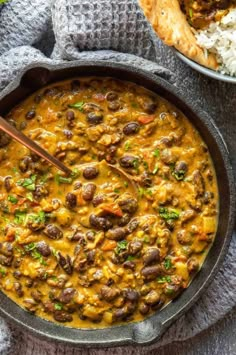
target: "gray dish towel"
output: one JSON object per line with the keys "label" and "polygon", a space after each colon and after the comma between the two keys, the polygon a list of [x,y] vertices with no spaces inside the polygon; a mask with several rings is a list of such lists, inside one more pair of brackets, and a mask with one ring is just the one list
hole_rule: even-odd
{"label": "gray dish towel", "polygon": [[[178,81],[170,70],[164,68],[157,64],[162,49],[158,43],[152,30],[143,15],[135,0],[56,0],[52,4],[51,0],[12,0],[0,9],[0,91],[0,98],[4,93],[4,89],[20,70],[30,63],[56,63],[68,60],[111,60],[138,66],[162,76],[178,85]],[[236,302],[236,264],[235,260],[236,248],[236,238],[233,238],[228,254],[221,269],[208,289],[198,302],[167,331],[159,342],[148,348],[150,350],[173,341],[183,340],[193,336],[214,323],[234,307]],[[60,353],[75,354],[74,350],[65,346],[42,341],[15,327],[0,318],[0,354],[12,354],[17,355],[23,353],[27,355],[62,354]],[[120,354],[124,354],[124,349],[116,348],[109,352]],[[104,354],[105,350],[97,350],[97,354]]]}

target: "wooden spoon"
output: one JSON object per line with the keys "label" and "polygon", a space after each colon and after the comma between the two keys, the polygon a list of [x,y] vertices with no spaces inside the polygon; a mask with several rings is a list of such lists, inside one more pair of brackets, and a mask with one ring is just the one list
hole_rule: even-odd
{"label": "wooden spoon", "polygon": [[[15,127],[8,123],[5,119],[0,116],[0,129],[6,133],[14,139],[32,151],[36,154],[50,163],[63,172],[67,175],[72,175],[72,170],[66,166],[60,161],[56,158],[50,154],[36,143],[20,131],[18,131]],[[136,195],[138,193],[136,184],[131,176],[118,167],[114,165],[108,164],[105,162],[107,166],[121,176],[130,183]],[[93,163],[89,163],[81,164],[79,168],[97,165],[101,164],[98,161]]]}

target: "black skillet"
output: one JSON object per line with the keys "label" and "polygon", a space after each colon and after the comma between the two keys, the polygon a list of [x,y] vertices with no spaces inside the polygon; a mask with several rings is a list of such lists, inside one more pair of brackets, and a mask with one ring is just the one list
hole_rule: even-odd
{"label": "black skillet", "polygon": [[209,116],[199,107],[194,104],[194,100],[188,101],[178,89],[161,78],[142,70],[128,66],[106,62],[71,62],[66,64],[56,65],[40,64],[28,66],[0,95],[0,116],[5,114],[22,100],[35,91],[45,85],[57,81],[80,76],[109,76],[139,84],[163,97],[172,103],[183,112],[198,130],[208,146],[215,167],[219,188],[220,203],[219,224],[218,229],[214,243],[205,261],[201,270],[196,276],[190,286],[176,299],[163,309],[152,316],[141,322],[134,323],[102,329],[78,329],[65,327],[39,318],[27,312],[18,306],[0,291],[0,314],[16,324],[22,329],[45,339],[61,341],[71,345],[83,347],[108,347],[135,344],[147,345],[158,340],[168,327],[178,318],[186,312],[203,293],[220,267],[228,249],[234,225],[235,201],[235,194],[232,168],[230,163],[228,150],[219,131]]}

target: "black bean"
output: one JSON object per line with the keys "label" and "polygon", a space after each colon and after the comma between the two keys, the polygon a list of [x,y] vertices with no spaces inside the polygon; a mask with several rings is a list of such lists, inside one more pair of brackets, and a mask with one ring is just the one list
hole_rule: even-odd
{"label": "black bean", "polygon": [[119,159],[119,163],[121,167],[129,169],[130,168],[134,168],[138,167],[139,163],[139,159],[137,157],[130,155],[125,155]]}
{"label": "black bean", "polygon": [[159,276],[161,275],[162,270],[160,266],[158,265],[154,265],[156,266],[149,266],[145,267],[141,270],[141,274],[144,278],[147,281],[151,281],[155,279]]}
{"label": "black bean", "polygon": [[133,135],[137,133],[139,131],[140,127],[139,123],[135,122],[129,122],[129,123],[125,125],[123,129],[123,133],[126,135]]}
{"label": "black bean", "polygon": [[152,180],[150,174],[151,173],[149,173],[145,171],[145,173],[144,171],[140,177],[140,185],[143,187],[150,187],[152,184]]}
{"label": "black bean", "polygon": [[71,209],[75,208],[77,205],[77,196],[74,194],[69,192],[68,194],[67,192],[66,199],[66,206]]}
{"label": "black bean", "polygon": [[193,173],[193,183],[196,189],[197,196],[203,196],[205,192],[205,182],[203,177],[200,171],[199,170],[195,170]]}
{"label": "black bean", "polygon": [[186,163],[187,162],[181,161],[177,163],[176,163],[175,167],[175,171],[180,172],[178,171],[182,171],[186,173],[188,169],[188,167]]}
{"label": "black bean", "polygon": [[40,157],[36,154],[34,152],[30,152],[30,155],[33,162],[36,162],[40,160]]}
{"label": "black bean", "polygon": [[39,199],[43,197],[48,195],[48,191],[44,185],[36,185],[35,188],[34,193],[33,191],[34,198]]}
{"label": "black bean", "polygon": [[13,183],[12,177],[11,176],[7,176],[4,180],[4,186],[7,192],[8,192],[12,189]]}
{"label": "black bean", "polygon": [[67,256],[65,258],[59,251],[58,253],[58,262],[59,264],[65,272],[69,275],[71,275],[73,271],[73,268],[71,259],[69,255],[65,255]]}
{"label": "black bean", "polygon": [[94,179],[98,176],[99,172],[97,168],[96,167],[92,167],[92,166],[90,167],[86,167],[83,171],[83,176],[84,178],[89,180]]}
{"label": "black bean", "polygon": [[87,113],[92,112],[94,112],[103,111],[103,110],[99,105],[92,103],[85,103],[83,106],[83,112],[87,114]]}
{"label": "black bean", "polygon": [[189,232],[184,229],[177,231],[177,238],[178,242],[182,245],[187,245],[192,243],[193,239],[191,236],[190,232]]}
{"label": "black bean", "polygon": [[125,299],[127,299],[129,301],[133,302],[137,302],[139,299],[139,292],[136,291],[132,289],[127,289],[123,292]]}
{"label": "black bean", "polygon": [[93,227],[99,230],[103,230],[105,231],[111,228],[112,228],[113,225],[111,221],[104,217],[99,217],[94,214],[91,214],[89,218],[90,224]]}
{"label": "black bean", "polygon": [[19,166],[19,168],[23,173],[27,171],[30,167],[32,163],[32,160],[30,156],[26,156],[20,161]]}
{"label": "black bean", "polygon": [[126,226],[129,222],[131,218],[131,216],[127,213],[125,213],[120,219],[119,217],[118,224],[120,226]]}
{"label": "black bean", "polygon": [[28,289],[29,288],[33,287],[34,283],[34,280],[30,279],[27,279],[25,283],[25,285]]}
{"label": "black bean", "polygon": [[113,229],[111,229],[106,233],[106,237],[109,239],[117,241],[123,240],[126,236],[128,233],[126,229],[121,227],[117,227]]}
{"label": "black bean", "polygon": [[11,139],[8,135],[1,131],[0,132],[0,148],[4,147],[8,145]]}
{"label": "black bean", "polygon": [[21,283],[17,282],[15,282],[13,283],[14,291],[17,293],[18,297],[22,297],[24,294],[24,290],[23,292]]}
{"label": "black bean", "polygon": [[86,117],[89,124],[93,125],[97,125],[101,123],[103,120],[103,114],[100,112],[89,112]]}
{"label": "black bean", "polygon": [[28,228],[34,232],[39,231],[43,229],[44,229],[45,225],[45,222],[40,220],[41,219],[31,219],[29,218],[27,222],[27,228]]}
{"label": "black bean", "polygon": [[71,322],[73,319],[73,317],[69,314],[67,312],[60,310],[58,310],[53,313],[53,315],[54,319],[59,322]]}
{"label": "black bean", "polygon": [[36,248],[37,250],[42,256],[47,257],[51,255],[51,250],[48,244],[44,241],[40,241],[36,243]]}
{"label": "black bean", "polygon": [[76,181],[74,185],[74,190],[77,190],[81,188],[82,187],[82,183],[80,181]]}
{"label": "black bean", "polygon": [[128,223],[127,228],[128,232],[131,233],[135,231],[139,225],[139,222],[137,218],[134,218]]}
{"label": "black bean", "polygon": [[20,279],[22,275],[23,274],[19,271],[17,270],[13,272],[13,275],[15,279]]}
{"label": "black bean", "polygon": [[108,109],[112,111],[116,111],[120,109],[121,105],[120,105],[119,101],[111,101],[109,102],[108,103]]}
{"label": "black bean", "polygon": [[110,145],[107,150],[107,151],[109,155],[109,156],[114,157],[118,148],[118,146],[114,145]]}
{"label": "black bean", "polygon": [[71,130],[65,129],[64,128],[63,132],[67,139],[71,140],[73,136],[73,134]]}
{"label": "black bean", "polygon": [[145,303],[148,305],[152,306],[158,303],[159,303],[160,299],[160,295],[157,291],[153,290],[151,290],[145,297]]}
{"label": "black bean", "polygon": [[142,105],[142,107],[146,113],[147,112],[149,114],[154,114],[157,108],[157,103],[156,103],[152,101],[144,101]]}
{"label": "black bean", "polygon": [[124,268],[128,269],[135,270],[135,268],[136,264],[132,261],[127,260],[127,262],[126,260],[123,264]]}
{"label": "black bean", "polygon": [[177,158],[172,152],[170,149],[165,149],[161,151],[160,156],[160,160],[166,164],[168,165],[173,164],[176,162]]}
{"label": "black bean", "polygon": [[55,240],[59,239],[63,237],[63,233],[58,227],[53,224],[48,224],[44,230],[44,234],[46,234],[50,239],[54,239]]}
{"label": "black bean", "polygon": [[7,256],[8,256],[8,257],[13,255],[13,248],[12,244],[8,242],[3,242],[5,243],[0,243],[0,254]]}
{"label": "black bean", "polygon": [[154,263],[158,263],[160,260],[160,250],[158,248],[152,247],[154,248],[148,248],[145,252],[143,256],[143,262],[145,266],[146,266],[150,265]]}
{"label": "black bean", "polygon": [[32,298],[38,303],[39,303],[42,301],[43,293],[42,295],[41,291],[37,290],[33,290],[31,293]]}
{"label": "black bean", "polygon": [[139,312],[143,315],[145,315],[149,312],[150,308],[147,304],[143,303],[142,302],[139,306]]}
{"label": "black bean", "polygon": [[195,219],[196,213],[194,210],[190,209],[188,210],[184,210],[186,211],[181,212],[180,216],[181,220],[181,223],[189,222],[188,221],[193,219],[194,217]]}
{"label": "black bean", "polygon": [[87,239],[90,241],[94,241],[95,239],[95,233],[92,231],[88,231],[86,234]]}
{"label": "black bean", "polygon": [[106,100],[109,101],[114,101],[118,99],[118,94],[116,92],[112,91],[110,93],[109,91],[106,95]]}
{"label": "black bean", "polygon": [[77,291],[73,288],[65,288],[64,291],[63,289],[59,295],[58,299],[61,303],[66,304],[70,303],[72,300],[76,292]]}
{"label": "black bean", "polygon": [[36,114],[35,110],[31,110],[27,112],[25,116],[26,119],[29,120],[33,119],[36,115]]}
{"label": "black bean", "polygon": [[123,200],[120,200],[118,203],[121,208],[122,211],[130,214],[134,214],[137,211],[138,207],[138,201],[136,199],[132,198],[127,198]]}
{"label": "black bean", "polygon": [[88,264],[93,264],[95,260],[96,252],[95,250],[90,250],[87,254],[87,260]]}
{"label": "black bean", "polygon": [[96,207],[100,204],[104,202],[104,195],[100,194],[98,195],[97,195],[93,198],[92,203],[94,207]]}
{"label": "black bean", "polygon": [[84,233],[80,230],[76,230],[72,236],[73,237],[68,238],[72,241],[76,241],[81,245],[85,245],[86,243],[86,241]]}
{"label": "black bean", "polygon": [[66,115],[66,119],[71,122],[72,121],[76,118],[75,117],[74,111],[70,110],[68,111],[67,111]]}
{"label": "black bean", "polygon": [[196,272],[197,271],[198,271],[200,265],[199,264],[198,260],[195,258],[193,257],[189,259],[187,263],[187,267],[189,272],[192,273]]}
{"label": "black bean", "polygon": [[10,266],[12,265],[13,257],[14,256],[5,257],[7,256],[1,255],[0,256],[0,264],[4,266]]}
{"label": "black bean", "polygon": [[82,190],[82,196],[85,201],[92,201],[95,193],[96,191],[96,185],[92,183],[88,183],[88,184],[83,185]]}
{"label": "black bean", "polygon": [[112,317],[113,321],[117,321],[126,319],[130,314],[131,313],[127,307],[127,306],[124,307],[116,309],[113,313],[113,316]]}
{"label": "black bean", "polygon": [[108,286],[103,286],[101,289],[101,294],[102,298],[109,302],[114,300],[114,299],[120,295],[120,290],[116,288],[112,288]]}
{"label": "black bean", "polygon": [[137,240],[138,241],[132,240],[134,241],[129,242],[128,247],[128,251],[129,255],[136,255],[140,250],[141,252],[142,246],[143,248],[143,244],[142,242]]}

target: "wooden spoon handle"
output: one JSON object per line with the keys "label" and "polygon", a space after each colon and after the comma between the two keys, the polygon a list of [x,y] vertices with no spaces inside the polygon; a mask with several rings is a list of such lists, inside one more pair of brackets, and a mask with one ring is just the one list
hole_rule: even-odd
{"label": "wooden spoon handle", "polygon": [[22,133],[23,132],[17,130],[14,126],[10,125],[5,119],[0,116],[0,129],[2,130],[14,139],[47,161],[68,175],[69,175],[73,172],[68,168],[60,161],[58,159],[51,155],[41,147],[28,137]]}

